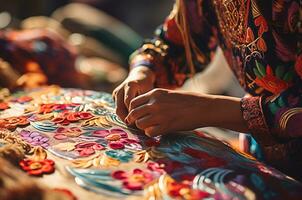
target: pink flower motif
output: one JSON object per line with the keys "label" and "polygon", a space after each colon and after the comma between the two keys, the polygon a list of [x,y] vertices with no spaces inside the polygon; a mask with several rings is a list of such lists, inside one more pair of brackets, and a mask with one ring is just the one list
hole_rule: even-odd
{"label": "pink flower motif", "polygon": [[128,138],[128,135],[126,131],[125,133],[125,131],[121,129],[115,128],[116,129],[111,129],[110,132],[112,134],[118,134],[122,137],[120,138]]}
{"label": "pink flower motif", "polygon": [[63,140],[68,138],[65,134],[61,133],[56,133],[53,137],[58,140]]}
{"label": "pink flower motif", "polygon": [[131,172],[126,172],[121,170],[113,172],[111,175],[114,179],[121,180],[123,183],[123,187],[125,188],[133,191],[142,190],[144,186],[145,185],[149,183],[153,180],[153,177],[151,173],[147,171],[143,171],[140,169],[135,169]]}
{"label": "pink flower motif", "polygon": [[139,140],[137,139],[132,138],[128,138],[128,136],[127,132],[122,129],[116,128],[112,129],[104,130],[97,130],[92,133],[92,136],[97,137],[103,138],[108,142],[108,146],[112,149],[123,149],[126,147],[127,149],[136,150],[140,150],[143,148],[142,147]]}
{"label": "pink flower motif", "polygon": [[94,131],[92,135],[96,137],[99,137],[104,138],[109,135],[110,135],[110,131],[108,130],[98,130]]}
{"label": "pink flower motif", "polygon": [[164,174],[165,172],[164,168],[165,166],[164,164],[160,164],[155,162],[148,162],[147,165],[147,167],[150,171],[157,172],[160,174]]}
{"label": "pink flower motif", "polygon": [[124,147],[125,147],[123,143],[119,142],[110,142],[109,145],[110,148],[113,149],[124,149]]}
{"label": "pink flower motif", "polygon": [[82,142],[78,144],[75,147],[75,151],[79,152],[80,156],[87,157],[85,156],[89,156],[95,153],[96,150],[101,150],[106,149],[103,146],[95,142]]}
{"label": "pink flower motif", "polygon": [[104,130],[100,130],[94,131],[92,135],[96,137],[99,137],[104,138],[108,136],[109,135],[114,134],[118,134],[122,137],[120,138],[128,138],[128,135],[124,130],[115,128],[115,129]]}
{"label": "pink flower motif", "polygon": [[139,140],[130,138],[123,138],[119,141],[125,145],[125,148],[132,150],[134,150],[138,151],[143,149],[142,145],[141,145]]}

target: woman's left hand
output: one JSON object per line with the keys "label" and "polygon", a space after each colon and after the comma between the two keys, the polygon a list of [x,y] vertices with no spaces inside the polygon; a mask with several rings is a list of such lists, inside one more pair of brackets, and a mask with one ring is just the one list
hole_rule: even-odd
{"label": "woman's left hand", "polygon": [[199,94],[184,92],[175,91],[162,89],[154,89],[146,93],[135,98],[131,102],[129,108],[130,112],[126,118],[126,121],[130,124],[134,124],[140,129],[144,131],[149,136],[154,136],[174,131],[187,130],[191,130],[195,128],[203,126],[203,122],[205,117],[209,115],[206,112],[209,101],[203,96]]}

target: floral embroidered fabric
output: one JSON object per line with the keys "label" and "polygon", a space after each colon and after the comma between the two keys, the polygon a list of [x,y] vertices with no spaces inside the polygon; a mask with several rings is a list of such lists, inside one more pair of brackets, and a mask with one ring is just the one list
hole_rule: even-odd
{"label": "floral embroidered fabric", "polygon": [[[81,195],[77,197],[86,199],[95,193],[95,198],[104,199],[126,199],[130,198],[161,199],[201,199],[205,198],[216,199],[298,199],[302,194],[302,185],[279,171],[260,162],[247,154],[245,154],[202,132],[171,133],[161,137],[149,138],[138,130],[127,126],[119,120],[114,111],[115,105],[110,94],[101,92],[72,89],[64,89],[52,86],[25,92],[19,92],[4,100],[8,107],[0,112],[0,118],[8,125],[0,129],[0,157],[9,158],[26,173],[41,180],[46,183],[49,178],[52,189],[68,179],[68,183],[63,186],[73,191],[76,197],[79,191],[83,191],[78,186],[92,191],[86,195]],[[28,99],[24,103],[21,99]],[[289,150],[287,155],[292,155]],[[68,172],[66,177],[65,168]],[[15,116],[14,121],[11,116]],[[57,177],[59,181],[54,181]]]}

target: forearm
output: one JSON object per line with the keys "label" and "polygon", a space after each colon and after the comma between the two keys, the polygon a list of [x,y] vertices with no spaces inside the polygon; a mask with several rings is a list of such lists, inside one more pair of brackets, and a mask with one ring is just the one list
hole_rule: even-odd
{"label": "forearm", "polygon": [[207,103],[201,103],[201,110],[197,112],[202,113],[201,122],[201,126],[211,126],[224,128],[236,131],[243,132],[248,132],[248,129],[242,115],[241,111],[240,98],[224,96],[214,95],[207,95],[201,97],[201,101]]}

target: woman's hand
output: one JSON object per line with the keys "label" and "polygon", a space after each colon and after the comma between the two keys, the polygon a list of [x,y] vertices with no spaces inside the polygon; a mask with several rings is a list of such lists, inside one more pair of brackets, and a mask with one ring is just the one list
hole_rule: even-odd
{"label": "woman's hand", "polygon": [[155,75],[154,74],[149,68],[143,66],[139,66],[131,70],[128,76],[113,92],[113,97],[116,102],[117,106],[116,110],[116,114],[124,121],[126,116],[127,116],[129,109],[129,105],[132,100],[133,99],[138,96],[144,94],[154,88]]}
{"label": "woman's hand", "polygon": [[175,131],[191,130],[199,127],[210,126],[216,126],[233,129],[233,130],[246,131],[241,114],[240,107],[240,99],[238,98],[212,95],[207,95],[185,92],[176,91],[161,89],[155,89],[133,99],[130,104],[129,109],[130,112],[126,118],[127,124],[135,124],[140,129],[144,131],[147,136],[155,136]]}
{"label": "woman's hand", "polygon": [[154,136],[165,133],[173,131],[186,130],[190,130],[202,126],[201,118],[205,118],[202,116],[209,115],[205,113],[210,102],[203,100],[202,96],[197,94],[161,89],[155,89],[147,93],[137,97],[132,100],[129,108],[130,112],[126,119],[129,124],[134,124],[140,129],[145,131],[148,136]]}

